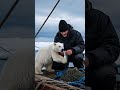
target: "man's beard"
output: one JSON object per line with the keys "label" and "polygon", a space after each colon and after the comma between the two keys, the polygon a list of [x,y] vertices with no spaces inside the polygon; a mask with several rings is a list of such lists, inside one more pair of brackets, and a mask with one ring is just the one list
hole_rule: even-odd
{"label": "man's beard", "polygon": [[68,35],[69,34],[64,34],[63,37],[67,37]]}

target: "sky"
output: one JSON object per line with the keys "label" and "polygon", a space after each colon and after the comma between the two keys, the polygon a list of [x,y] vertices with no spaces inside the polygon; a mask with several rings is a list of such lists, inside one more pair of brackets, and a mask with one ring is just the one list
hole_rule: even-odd
{"label": "sky", "polygon": [[[44,21],[54,6],[56,4],[57,0],[19,0],[19,2],[10,16],[3,26],[0,30],[0,37],[4,36],[5,37],[20,37],[30,37],[32,33],[38,31]],[[73,27],[82,33],[82,34],[84,38],[84,22],[85,24],[84,17],[84,0],[61,0],[60,2],[53,13],[50,17],[49,19],[38,36],[39,37],[38,41],[52,41],[53,38],[58,30],[58,24],[60,19],[66,19],[67,22],[73,25]],[[115,27],[116,31],[120,34],[120,22],[119,18],[120,14],[119,10],[120,8],[119,2],[120,4],[120,0],[91,0],[94,8],[96,8],[103,11],[105,13],[109,15]],[[7,12],[15,1],[16,0],[0,0],[0,23],[1,21]],[[48,33],[50,34],[45,34]],[[34,26],[35,24],[35,28]],[[49,29],[49,33],[48,31]],[[50,38],[47,38],[48,37]]]}
{"label": "sky", "polygon": [[[53,42],[55,36],[58,31],[58,26],[59,22],[61,19],[66,20],[67,23],[71,24],[74,28],[74,29],[79,31],[82,35],[84,39],[85,35],[85,4],[84,0],[61,0],[56,8],[53,12],[52,14],[42,29],[38,35],[36,39],[36,42]],[[37,32],[49,14],[58,0],[35,0],[35,32]]]}

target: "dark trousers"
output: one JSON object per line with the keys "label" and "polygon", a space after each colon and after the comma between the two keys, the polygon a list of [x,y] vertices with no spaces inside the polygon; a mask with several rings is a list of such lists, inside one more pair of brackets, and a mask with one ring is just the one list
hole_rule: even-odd
{"label": "dark trousers", "polygon": [[73,62],[74,66],[74,67],[81,68],[83,67],[83,54],[78,54],[74,55],[68,56],[68,63],[64,64],[55,62],[53,62],[53,64],[52,68],[56,70],[63,70],[68,67],[69,62]]}
{"label": "dark trousers", "polygon": [[93,90],[114,90],[114,88],[116,81],[116,71],[113,65],[105,65],[107,66],[103,66],[99,68],[95,69],[86,68],[85,73],[86,77],[85,75],[86,80],[85,78],[86,82],[86,86],[90,86],[92,89]]}

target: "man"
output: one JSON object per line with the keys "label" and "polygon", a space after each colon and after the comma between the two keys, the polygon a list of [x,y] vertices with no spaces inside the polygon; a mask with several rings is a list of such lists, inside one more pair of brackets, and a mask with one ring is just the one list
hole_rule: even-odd
{"label": "man", "polygon": [[83,54],[82,54],[84,50],[84,43],[83,39],[81,35],[78,31],[74,30],[73,27],[64,20],[60,20],[59,25],[59,31],[56,35],[54,41],[55,42],[59,42],[64,43],[64,48],[65,52],[68,57],[68,63],[66,65],[59,63],[54,62],[53,65],[53,69],[59,70],[63,70],[63,69],[67,68],[69,62],[73,62],[74,66],[78,68],[84,67],[83,66]]}
{"label": "man", "polygon": [[87,86],[91,86],[92,90],[114,90],[114,86],[116,82],[116,72],[114,67],[114,63],[117,59],[119,55],[120,51],[120,49],[119,40],[114,28],[111,22],[109,17],[102,12],[98,10],[92,8],[92,7],[91,3],[87,0],[86,1],[86,13],[85,11],[86,17],[85,16],[86,24],[86,31],[85,35],[86,41],[85,49],[86,53],[85,55],[86,55],[85,63],[86,67],[86,84]]}

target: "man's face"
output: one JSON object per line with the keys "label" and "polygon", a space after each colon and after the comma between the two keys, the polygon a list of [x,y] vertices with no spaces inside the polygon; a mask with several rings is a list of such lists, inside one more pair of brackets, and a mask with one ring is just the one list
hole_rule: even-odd
{"label": "man's face", "polygon": [[66,32],[60,32],[60,33],[63,37],[67,37],[69,30],[64,31]]}

